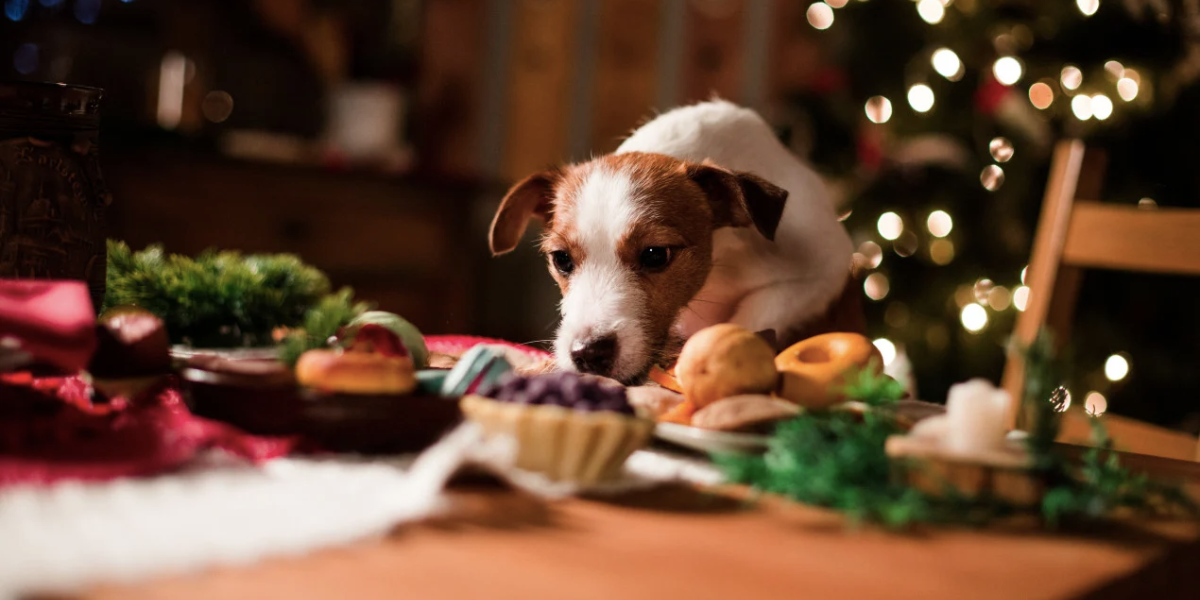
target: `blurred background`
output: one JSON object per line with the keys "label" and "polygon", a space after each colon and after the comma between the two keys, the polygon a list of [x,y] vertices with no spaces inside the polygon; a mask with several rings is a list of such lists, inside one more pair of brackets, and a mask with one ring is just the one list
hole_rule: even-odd
{"label": "blurred background", "polygon": [[[103,86],[102,165],[115,199],[109,218],[110,234],[136,248],[161,241],[171,252],[195,253],[209,247],[297,253],[361,296],[408,317],[429,333],[478,333],[523,342],[552,337],[558,296],[539,256],[527,245],[513,255],[492,259],[486,249],[486,225],[508,183],[546,165],[613,150],[622,135],[655,112],[717,94],[760,110],[788,145],[825,175],[869,273],[863,283],[872,337],[908,355],[921,397],[940,402],[950,384],[978,375],[999,381],[1007,338],[1029,294],[1023,283],[1053,142],[1079,136],[1106,155],[1108,167],[1097,200],[1142,206],[1195,206],[1200,198],[1200,0],[353,0],[1,0],[0,77]],[[1180,278],[1087,272],[1072,335],[1074,397],[1098,393],[1111,411],[1194,433],[1200,431],[1198,282]]]}

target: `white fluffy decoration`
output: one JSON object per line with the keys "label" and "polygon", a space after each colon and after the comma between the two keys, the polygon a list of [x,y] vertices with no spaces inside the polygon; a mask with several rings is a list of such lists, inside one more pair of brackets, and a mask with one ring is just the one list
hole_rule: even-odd
{"label": "white fluffy decoration", "polygon": [[0,599],[38,592],[68,592],[99,581],[130,581],[222,565],[246,564],[268,556],[302,553],[382,534],[397,524],[427,516],[440,509],[445,483],[479,445],[478,425],[461,426],[414,461],[380,461],[341,457],[328,459],[280,458],[257,467],[213,453],[185,472],[148,479],[128,479],[105,483],[65,483],[46,488],[18,488],[0,493]]}

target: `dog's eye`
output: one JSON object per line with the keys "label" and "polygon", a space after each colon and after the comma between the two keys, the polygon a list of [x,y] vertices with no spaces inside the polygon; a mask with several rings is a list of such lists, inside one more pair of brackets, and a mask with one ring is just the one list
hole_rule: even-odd
{"label": "dog's eye", "polygon": [[644,270],[655,271],[664,269],[670,262],[672,258],[672,250],[668,247],[648,247],[643,250],[639,258],[640,265]]}
{"label": "dog's eye", "polygon": [[575,266],[573,259],[567,251],[558,251],[550,252],[551,260],[556,270],[563,275],[568,275],[574,270]]}

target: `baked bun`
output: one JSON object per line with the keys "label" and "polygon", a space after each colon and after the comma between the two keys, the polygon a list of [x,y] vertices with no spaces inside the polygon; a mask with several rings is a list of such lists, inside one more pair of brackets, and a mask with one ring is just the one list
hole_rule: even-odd
{"label": "baked bun", "polygon": [[782,375],[781,387],[778,395],[803,407],[818,409],[828,407],[844,400],[841,388],[845,383],[845,374],[853,369],[871,368],[877,373],[882,371],[883,362],[881,354],[867,337],[855,333],[828,333],[803,340],[780,353],[775,359],[775,365]]}
{"label": "baked bun", "polygon": [[705,328],[693,335],[684,345],[675,368],[675,374],[686,398],[698,409],[724,398],[746,394],[770,394],[776,387],[779,378],[775,366],[775,353],[768,343],[751,331],[736,325],[726,323]]}
{"label": "baked bun", "polygon": [[414,390],[417,383],[413,362],[409,356],[391,356],[374,352],[360,352],[317,349],[308,351],[301,355],[295,367],[296,380],[302,385],[328,391],[355,394],[406,394]]}

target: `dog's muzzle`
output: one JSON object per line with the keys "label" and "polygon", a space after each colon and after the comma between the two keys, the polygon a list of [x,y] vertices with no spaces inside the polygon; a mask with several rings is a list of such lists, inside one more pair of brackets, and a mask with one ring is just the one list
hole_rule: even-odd
{"label": "dog's muzzle", "polygon": [[610,376],[618,353],[618,341],[614,334],[601,337],[576,341],[571,347],[571,359],[577,370],[581,372],[604,376]]}

